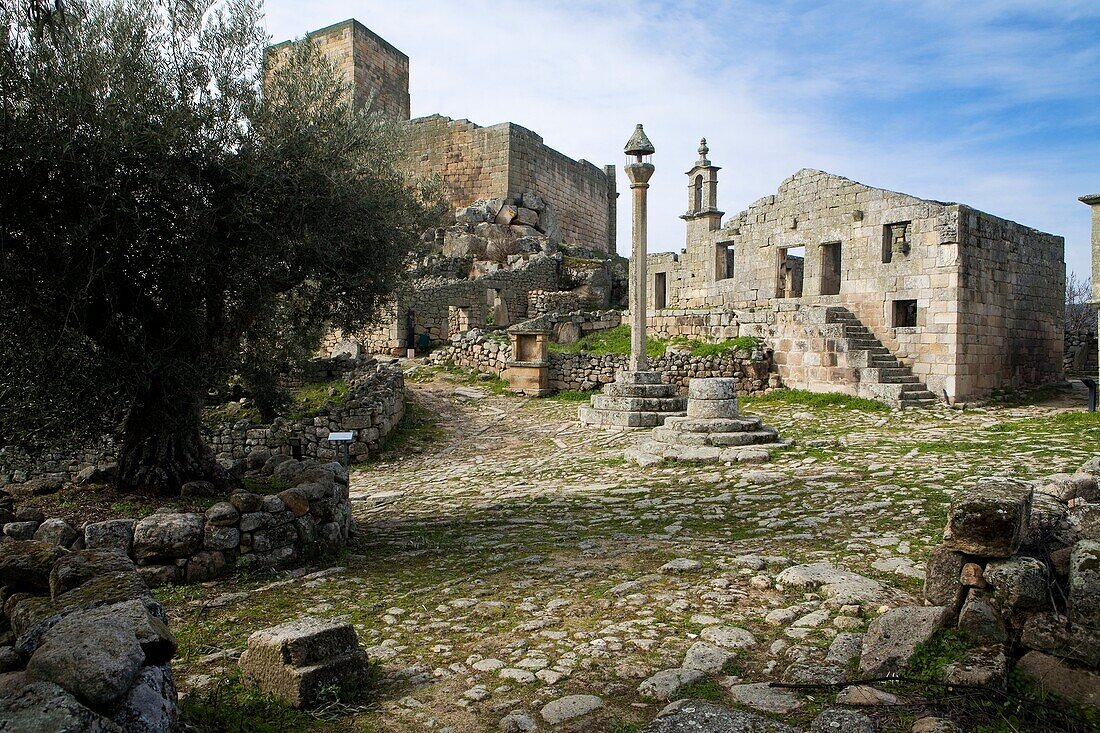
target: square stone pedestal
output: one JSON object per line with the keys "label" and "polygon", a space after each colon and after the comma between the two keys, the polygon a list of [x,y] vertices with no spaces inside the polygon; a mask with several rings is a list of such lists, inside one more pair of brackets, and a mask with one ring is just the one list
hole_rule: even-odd
{"label": "square stone pedestal", "polygon": [[507,363],[503,376],[509,383],[509,391],[530,396],[543,396],[550,393],[548,351],[549,333],[544,331],[510,331],[512,342],[512,360]]}

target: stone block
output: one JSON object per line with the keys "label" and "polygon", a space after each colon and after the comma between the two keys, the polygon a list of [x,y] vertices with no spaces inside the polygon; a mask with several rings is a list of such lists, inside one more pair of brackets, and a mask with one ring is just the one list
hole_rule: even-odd
{"label": "stone block", "polygon": [[705,400],[689,399],[687,403],[687,414],[688,418],[707,419],[726,419],[738,417],[738,404],[736,400]]}
{"label": "stone block", "polygon": [[981,589],[971,588],[967,594],[959,614],[958,629],[964,636],[976,643],[1004,642],[1008,640],[1008,632],[1000,611],[989,592]]}
{"label": "stone block", "polygon": [[961,581],[962,570],[967,561],[965,555],[941,545],[933,549],[926,564],[924,598],[930,605],[947,607],[954,613],[959,609],[966,595],[966,588]]}
{"label": "stone block", "polygon": [[1031,650],[1018,661],[1016,668],[1020,673],[1034,682],[1041,692],[1048,694],[1053,694],[1073,704],[1095,710],[1100,709],[1100,674],[1090,670],[1073,667],[1057,657]]}
{"label": "stone block", "polygon": [[689,399],[714,400],[732,400],[736,401],[738,392],[737,387],[738,380],[731,378],[700,378],[690,380],[687,395]]}
{"label": "stone block", "polygon": [[33,540],[45,542],[67,548],[71,547],[79,536],[76,530],[64,520],[59,518],[52,518],[46,520],[39,525],[33,536]]}
{"label": "stone block", "polygon": [[917,645],[928,641],[936,631],[944,627],[951,615],[945,607],[934,606],[930,607],[905,607],[893,609],[872,621],[864,638],[863,649],[859,665],[860,672],[866,675],[878,676],[897,672],[906,666]]}
{"label": "stone block", "polygon": [[346,622],[326,621],[307,617],[290,623],[256,632],[249,637],[248,647],[239,660],[243,679],[258,686],[262,691],[278,696],[294,707],[306,707],[314,703],[319,688],[329,685],[351,685],[361,680],[367,669],[367,655],[358,648],[358,640],[353,627]]}
{"label": "stone block", "polygon": [[948,513],[947,526],[944,533],[944,544],[947,548],[983,557],[1009,557],[1019,549],[1030,517],[1031,497],[1031,488],[1022,482],[1004,478],[991,478],[982,481],[972,490],[952,501]]}
{"label": "stone block", "polygon": [[202,547],[204,531],[204,515],[193,513],[157,513],[137,522],[134,531],[134,555],[137,560],[171,559],[189,556]]}
{"label": "stone block", "polygon": [[1071,621],[1100,629],[1100,541],[1090,540],[1082,540],[1075,545],[1071,553],[1068,578],[1069,582],[1069,612]]}
{"label": "stone block", "polygon": [[98,549],[113,550],[129,556],[132,552],[133,540],[133,531],[137,520],[131,519],[117,519],[84,525],[84,545],[86,549]]}
{"label": "stone block", "polygon": [[1068,624],[1066,617],[1050,612],[1041,612],[1029,616],[1024,624],[1021,636],[1021,645],[1027,648],[1047,653],[1057,657],[1076,661],[1095,668],[1100,666],[1100,629],[1091,628],[1080,624]]}
{"label": "stone block", "polygon": [[1007,559],[990,561],[984,569],[983,578],[991,586],[993,597],[1002,613],[1013,614],[1026,610],[1039,609],[1051,606],[1051,599],[1048,587],[1048,572],[1045,564],[1034,558],[1023,556],[1015,556]]}

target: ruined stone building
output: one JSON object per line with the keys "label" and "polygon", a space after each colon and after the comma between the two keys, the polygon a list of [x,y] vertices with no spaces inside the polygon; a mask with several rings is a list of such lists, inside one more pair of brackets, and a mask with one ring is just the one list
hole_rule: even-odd
{"label": "ruined stone building", "polygon": [[803,169],[781,183],[777,191],[727,219],[718,207],[718,171],[703,140],[697,161],[688,172],[687,244],[680,254],[658,253],[648,259],[649,329],[662,334],[758,335],[775,348],[775,359],[785,385],[820,391],[841,391],[902,404],[923,404],[938,399],[961,401],[984,397],[996,391],[1057,381],[1063,376],[1064,239],[959,204],[927,200],[868,186],[822,171]]}
{"label": "ruined stone building", "polygon": [[[585,160],[575,160],[545,145],[540,135],[510,122],[483,127],[464,119],[455,120],[438,114],[410,120],[409,57],[353,18],[309,33],[309,37],[349,80],[356,101],[403,123],[408,172],[420,175],[440,174],[451,209],[461,209],[477,200],[506,199],[517,200],[525,193],[535,194],[554,208],[564,241],[611,253],[615,252],[616,188],[614,166],[597,166]],[[268,53],[277,55],[291,40],[272,47]]]}
{"label": "ruined stone building", "polygon": [[[552,296],[572,285],[561,271],[559,245],[566,244],[599,259],[616,257],[616,186],[614,165],[599,167],[584,160],[575,160],[547,146],[538,134],[510,122],[484,127],[467,120],[434,115],[410,120],[409,57],[352,18],[307,34],[350,83],[356,102],[399,122],[408,174],[415,177],[439,176],[450,208],[459,214],[451,226],[428,235],[438,246],[429,260],[415,264],[412,289],[397,294],[380,326],[354,336],[368,349],[401,353],[409,346],[407,322],[411,320],[416,341],[438,345],[458,331],[488,325],[505,326],[528,317],[529,302],[565,304],[571,300]],[[269,48],[269,55],[276,57],[291,41]],[[610,283],[596,283],[596,291],[610,290]],[[594,306],[607,307],[607,298],[600,297]]]}

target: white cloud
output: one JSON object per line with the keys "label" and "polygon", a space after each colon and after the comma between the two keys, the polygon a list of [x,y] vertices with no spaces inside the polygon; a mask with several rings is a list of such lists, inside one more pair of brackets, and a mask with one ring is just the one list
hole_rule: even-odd
{"label": "white cloud", "polygon": [[[655,251],[682,247],[687,171],[701,136],[709,138],[712,160],[722,167],[719,202],[731,214],[773,191],[782,179],[802,167],[822,168],[870,184],[943,200],[959,200],[999,215],[1067,236],[1067,258],[1072,269],[1087,270],[1088,211],[1074,197],[1100,187],[1100,180],[1088,181],[1099,166],[1078,159],[1061,163],[1047,151],[996,149],[999,130],[976,125],[944,140],[928,141],[901,130],[876,128],[878,94],[892,95],[973,81],[1015,102],[1063,96],[1077,84],[1054,66],[1087,62],[1098,49],[1059,52],[1043,63],[1028,63],[1027,46],[1040,41],[1055,49],[1050,28],[1032,31],[988,21],[1011,12],[1029,12],[1041,5],[1020,0],[992,8],[959,10],[956,3],[928,2],[909,12],[945,28],[942,38],[920,40],[929,69],[883,52],[890,44],[851,42],[852,35],[870,38],[889,4],[836,5],[813,14],[749,2],[659,4],[642,0],[510,2],[423,0],[413,3],[337,0],[267,0],[268,26],[274,40],[283,40],[353,16],[410,56],[413,115],[438,113],[487,125],[511,121],[542,134],[547,144],[575,158],[620,165],[620,252],[629,249],[626,181],[621,174],[622,147],[636,122],[643,122],[656,147],[657,172],[651,189],[650,242]],[[867,90],[867,115],[836,109],[834,99]],[[1067,2],[1063,12],[1088,21],[1096,11],[1088,3]],[[873,12],[865,27],[850,27],[851,12]],[[816,32],[825,35],[808,52],[796,44]],[[913,109],[913,116],[937,116],[940,109]],[[822,52],[830,39],[838,39],[834,52]],[[975,102],[1000,107],[1000,98]]]}

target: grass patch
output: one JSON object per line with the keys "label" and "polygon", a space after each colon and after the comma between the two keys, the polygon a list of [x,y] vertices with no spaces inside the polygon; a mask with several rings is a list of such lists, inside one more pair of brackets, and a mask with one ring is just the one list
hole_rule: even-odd
{"label": "grass patch", "polygon": [[946,665],[963,660],[969,645],[956,630],[940,630],[935,633],[929,641],[918,645],[910,658],[906,676],[925,681],[934,682],[943,680]]}
{"label": "grass patch", "polygon": [[576,403],[588,402],[594,393],[590,391],[570,390],[562,390],[550,395],[547,399],[563,402]]}
{"label": "grass patch", "polygon": [[[408,450],[416,446],[420,446],[436,442],[444,436],[444,432],[440,426],[437,415],[426,410],[415,402],[409,401],[406,405],[405,415],[395,430],[388,435],[382,447],[381,453],[390,456]],[[376,458],[380,453],[372,453],[369,459]]]}
{"label": "grass patch", "polygon": [[348,385],[343,379],[325,383],[309,384],[299,388],[291,390],[291,404],[288,410],[287,417],[293,420],[299,420],[314,416],[328,405],[340,403],[345,399],[348,389]]}
{"label": "grass patch", "polygon": [[721,701],[724,697],[724,690],[717,682],[712,679],[707,678],[695,682],[681,688],[677,693],[673,699],[675,700],[684,699],[700,699],[713,702]]}
{"label": "grass patch", "polygon": [[[626,325],[621,325],[608,330],[586,335],[573,344],[561,344],[551,343],[548,348],[552,351],[562,353],[587,353],[595,355],[628,355],[631,350],[631,334],[630,327]],[[654,338],[647,338],[646,354],[651,357],[659,357],[665,354],[667,343],[664,339]]]}
{"label": "grass patch", "polygon": [[744,336],[715,342],[710,342],[682,337],[675,337],[667,343],[671,346],[690,349],[690,355],[694,357],[708,357],[719,356],[729,353],[753,351],[760,346],[760,339],[750,336]]}
{"label": "grass patch", "polygon": [[290,488],[290,481],[284,477],[271,475],[269,476],[246,476],[241,479],[244,488],[249,492],[262,495],[269,495],[276,494]]}
{"label": "grass patch", "polygon": [[888,405],[874,400],[838,393],[819,393],[796,389],[777,389],[762,395],[747,395],[740,398],[745,405],[795,405],[817,409],[836,408],[866,412],[887,413],[892,410]]}

